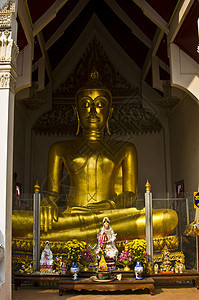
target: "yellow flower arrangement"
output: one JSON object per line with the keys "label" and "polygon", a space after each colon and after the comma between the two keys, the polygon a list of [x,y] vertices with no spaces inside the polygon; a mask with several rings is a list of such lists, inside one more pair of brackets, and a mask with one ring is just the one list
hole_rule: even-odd
{"label": "yellow flower arrangement", "polygon": [[81,258],[82,251],[84,251],[86,247],[87,243],[83,241],[79,241],[75,239],[68,241],[65,245],[67,257],[67,259],[71,261],[77,263]]}
{"label": "yellow flower arrangement", "polygon": [[144,261],[146,252],[146,248],[147,244],[146,240],[142,239],[134,239],[133,241],[129,241],[126,243],[125,250],[128,251],[128,249],[131,253],[134,259],[134,261]]}

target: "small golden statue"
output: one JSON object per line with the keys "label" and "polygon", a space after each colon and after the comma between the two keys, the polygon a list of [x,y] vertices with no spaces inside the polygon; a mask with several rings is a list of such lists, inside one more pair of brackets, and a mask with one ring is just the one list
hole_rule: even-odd
{"label": "small golden statue", "polygon": [[162,252],[162,265],[161,263],[160,268],[161,272],[171,272],[172,266],[171,267],[170,252],[168,250],[167,246],[165,244],[165,246]]}

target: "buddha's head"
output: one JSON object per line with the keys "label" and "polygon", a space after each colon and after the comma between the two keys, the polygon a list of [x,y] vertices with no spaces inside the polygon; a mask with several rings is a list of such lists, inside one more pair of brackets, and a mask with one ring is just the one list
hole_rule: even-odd
{"label": "buddha's head", "polygon": [[112,114],[112,106],[111,108],[112,100],[112,96],[110,92],[99,80],[99,75],[96,71],[91,74],[91,78],[86,85],[78,90],[76,94],[76,113],[84,133],[89,133],[94,136],[95,133],[103,133],[104,128]]}

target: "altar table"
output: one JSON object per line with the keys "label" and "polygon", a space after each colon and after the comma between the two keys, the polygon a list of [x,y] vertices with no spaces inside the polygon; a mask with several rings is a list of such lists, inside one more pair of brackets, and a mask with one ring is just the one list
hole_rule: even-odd
{"label": "altar table", "polygon": [[80,277],[78,281],[73,281],[70,279],[63,279],[59,280],[58,285],[59,283],[59,292],[60,296],[63,294],[64,290],[75,290],[79,291],[83,290],[92,291],[119,291],[130,290],[134,291],[140,289],[144,290],[148,289],[150,292],[152,296],[154,292],[154,281],[152,278],[148,277],[149,278],[144,278],[141,280],[137,280],[134,278],[125,278],[120,281],[116,279],[112,281],[106,281],[108,282],[102,281],[94,281],[90,278],[81,278]]}
{"label": "altar table", "polygon": [[199,289],[199,272],[198,272],[195,270],[187,270],[182,273],[163,273],[153,274],[150,276],[154,279],[155,283],[171,283],[187,281],[192,281],[195,286],[196,284],[197,289]]}

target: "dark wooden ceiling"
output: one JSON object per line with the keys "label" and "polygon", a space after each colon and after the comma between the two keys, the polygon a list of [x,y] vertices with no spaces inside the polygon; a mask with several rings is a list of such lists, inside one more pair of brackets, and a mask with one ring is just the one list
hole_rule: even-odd
{"label": "dark wooden ceiling", "polygon": [[[155,21],[146,15],[137,1],[129,0],[115,0],[114,3],[141,31],[140,37],[135,35],[133,31],[125,24],[124,19],[117,15],[107,0],[90,0],[66,29],[63,33],[46,51],[52,72],[71,48],[86,26],[93,15],[96,14],[111,35],[127,54],[138,66],[142,71],[147,55],[150,50],[141,36],[147,37],[152,44],[158,28]],[[181,49],[199,63],[199,56],[197,52],[198,39],[197,26],[197,21],[199,14],[199,1],[195,0],[180,29],[174,41]],[[46,44],[60,26],[68,17],[73,11],[80,1],[76,0],[68,0],[56,13],[56,15],[42,28],[41,32],[43,36],[44,43]],[[159,0],[140,0],[140,3],[144,2],[169,26],[172,18],[179,3],[178,0],[161,1]],[[39,0],[27,0],[27,6],[32,26],[58,1],[48,0],[43,1]],[[158,46],[156,54],[163,62],[169,66],[169,60],[167,50],[167,34],[164,34],[161,41]],[[21,51],[26,46],[27,42],[25,32],[18,18],[18,44]],[[35,36],[34,47],[34,55],[33,64],[43,55],[37,40],[37,36]],[[149,84],[151,80],[151,69],[149,68],[145,78]],[[162,70],[162,76],[169,77]]]}

